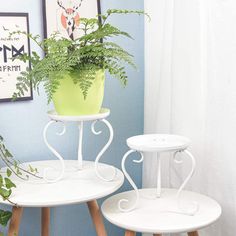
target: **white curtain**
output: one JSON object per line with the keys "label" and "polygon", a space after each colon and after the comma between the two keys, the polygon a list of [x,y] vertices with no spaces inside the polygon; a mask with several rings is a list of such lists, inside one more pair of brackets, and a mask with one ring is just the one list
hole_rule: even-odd
{"label": "white curtain", "polygon": [[[151,22],[146,21],[145,40],[146,56],[145,103],[145,133],[172,133],[187,136],[192,140],[191,149],[197,160],[197,170],[187,188],[210,196],[217,200],[223,208],[223,214],[219,222],[201,232],[201,236],[232,236],[236,234],[236,134],[236,0],[145,0],[145,11],[151,15]],[[164,186],[177,187],[188,169],[188,163],[177,167],[166,155],[163,172]],[[144,163],[143,179],[144,187],[156,186],[156,175],[155,158],[147,156]]]}

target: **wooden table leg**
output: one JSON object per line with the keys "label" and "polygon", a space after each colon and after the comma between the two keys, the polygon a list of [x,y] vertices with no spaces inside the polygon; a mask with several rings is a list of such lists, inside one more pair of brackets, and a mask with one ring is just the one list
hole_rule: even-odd
{"label": "wooden table leg", "polygon": [[135,232],[128,230],[125,231],[125,236],[135,236],[137,234]]}
{"label": "wooden table leg", "polygon": [[12,209],[12,217],[10,223],[8,232],[8,236],[18,236],[19,232],[19,229],[22,215],[23,211],[23,208],[22,207],[18,207],[14,206]]}
{"label": "wooden table leg", "polygon": [[96,200],[94,200],[87,202],[87,203],[90,213],[91,216],[97,233],[97,236],[107,236],[106,230],[104,224],[102,216],[100,212],[100,210]]}
{"label": "wooden table leg", "polygon": [[190,232],[189,231],[188,236],[199,236],[198,232],[196,231],[192,232]]}
{"label": "wooden table leg", "polygon": [[50,209],[49,207],[45,207],[41,209],[41,236],[49,236],[50,234]]}

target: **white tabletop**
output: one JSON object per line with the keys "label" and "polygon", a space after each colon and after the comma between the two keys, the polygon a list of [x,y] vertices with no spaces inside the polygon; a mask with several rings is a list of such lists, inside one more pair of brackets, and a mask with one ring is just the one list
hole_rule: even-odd
{"label": "white tabletop", "polygon": [[106,108],[101,108],[100,112],[97,114],[88,115],[74,116],[67,116],[59,115],[53,110],[48,112],[48,115],[52,120],[64,122],[75,122],[88,121],[92,121],[99,120],[107,118],[110,114],[110,110]]}
{"label": "white tabletop", "polygon": [[[18,186],[14,190],[10,199],[13,202],[23,207],[46,207],[64,205],[86,202],[104,197],[114,192],[120,188],[124,181],[123,173],[117,169],[117,175],[114,180],[115,181],[107,182],[103,181],[96,176],[94,168],[94,162],[83,161],[83,170],[77,170],[76,165],[77,167],[78,162],[73,160],[65,161],[66,169],[66,173],[62,180],[55,183],[47,183],[43,180],[35,179],[34,177],[27,181],[19,180],[15,176],[13,181]],[[59,161],[40,161],[38,162],[26,163],[26,165],[30,164],[33,168],[38,168],[39,174],[43,173],[43,170],[48,167],[53,167],[58,170],[60,169],[60,165]],[[104,164],[99,164],[99,169],[104,176],[108,178],[114,174],[114,170],[111,166]],[[59,173],[56,171],[51,171],[50,178],[55,176]],[[9,204],[7,201],[2,201],[1,199],[0,203]]]}
{"label": "white tabletop", "polygon": [[[124,199],[134,200],[135,195],[134,191],[131,191],[115,195],[107,199],[102,206],[102,212],[106,219],[112,223],[122,228],[138,232],[149,233],[178,233],[195,231],[211,224],[219,218],[221,214],[221,208],[215,200],[200,194],[188,191],[183,191],[181,194],[181,199],[180,204],[183,209],[190,207],[193,201],[197,201],[199,205],[199,209],[195,215],[193,216],[175,213],[175,211],[179,211],[178,204],[175,197],[177,190],[171,189],[164,189],[161,198],[150,199],[150,196],[154,196],[156,189],[142,189],[140,192],[141,197],[139,205],[136,209],[130,212],[121,212],[118,208],[118,204],[119,200]],[[124,203],[123,207],[125,207]]]}
{"label": "white tabletop", "polygon": [[127,140],[127,144],[130,148],[138,151],[149,152],[159,152],[174,151],[186,149],[189,145],[191,141],[187,138],[182,136],[166,134],[147,134],[145,135],[140,135],[131,137]]}

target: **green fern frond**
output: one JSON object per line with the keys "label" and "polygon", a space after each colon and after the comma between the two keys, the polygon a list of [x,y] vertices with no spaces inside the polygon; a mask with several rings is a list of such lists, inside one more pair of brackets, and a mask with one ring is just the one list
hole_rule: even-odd
{"label": "green fern frond", "polygon": [[18,31],[12,33],[11,36],[14,34],[25,34],[45,52],[45,56],[42,58],[35,52],[33,52],[29,55],[25,54],[15,59],[20,60],[25,62],[29,61],[31,64],[31,70],[28,69],[18,77],[17,89],[13,96],[15,98],[22,96],[27,92],[31,84],[35,90],[39,91],[39,87],[42,83],[48,98],[49,103],[52,99],[53,95],[58,88],[59,85],[64,73],[77,73],[77,77],[73,76],[75,84],[79,84],[85,100],[92,85],[98,70],[106,70],[112,76],[120,80],[124,87],[127,83],[127,76],[125,66],[129,65],[136,68],[132,55],[117,44],[109,40],[116,36],[123,36],[130,39],[132,39],[128,32],[123,31],[107,22],[108,18],[112,15],[117,14],[146,14],[142,11],[109,9],[104,15],[98,15],[103,20],[101,21],[97,18],[93,18],[89,19],[85,18],[80,18],[80,26],[79,30],[82,31],[82,36],[73,41],[62,37],[57,31],[47,39],[40,41],[39,36],[35,36]]}

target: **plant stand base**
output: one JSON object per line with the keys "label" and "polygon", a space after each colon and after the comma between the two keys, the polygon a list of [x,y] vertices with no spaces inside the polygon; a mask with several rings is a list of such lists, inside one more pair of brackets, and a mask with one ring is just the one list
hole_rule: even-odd
{"label": "plant stand base", "polygon": [[[176,234],[185,233],[186,236],[199,236],[197,231],[207,226],[209,226],[218,220],[222,211],[220,205],[214,200],[206,196],[194,192],[183,190],[181,194],[181,203],[176,196],[178,189],[171,189],[163,188],[162,194],[162,198],[151,198],[148,196],[155,196],[156,188],[152,188],[150,189],[146,188],[144,189],[139,189],[140,199],[139,208],[132,211],[124,212],[119,211],[119,203],[121,199],[127,199],[132,202],[135,198],[135,190],[119,193],[108,198],[104,201],[101,208],[103,215],[108,221],[117,226],[126,230],[136,232],[148,233],[154,236],[160,236],[166,234]],[[188,209],[190,213],[195,206],[193,205],[188,205],[190,200],[198,202],[200,207],[198,213],[194,215],[183,215],[181,210],[178,214],[179,206],[183,208]],[[130,203],[126,202],[121,204],[125,207]],[[127,232],[127,235],[134,235]]]}
{"label": "plant stand base", "polygon": [[[119,169],[115,168],[116,176],[114,181],[104,182],[96,175],[95,162],[85,161],[83,162],[84,168],[82,171],[70,171],[65,173],[66,175],[64,179],[51,184],[45,184],[44,179],[32,178],[28,181],[24,181],[13,175],[11,180],[22,188],[16,188],[10,200],[22,208],[13,207],[13,215],[8,232],[8,236],[15,236],[14,233],[18,236],[22,236],[19,232],[20,221],[23,209],[24,208],[36,208],[41,210],[41,233],[37,232],[42,236],[50,236],[50,208],[54,207],[65,206],[69,204],[77,205],[87,203],[88,209],[91,216],[90,217],[95,227],[98,236],[107,236],[99,206],[98,205],[96,200],[103,198],[117,191],[122,185],[124,181],[124,175]],[[39,161],[28,163],[24,163],[25,166],[34,166],[38,171],[39,176],[42,176],[46,168],[55,168],[55,171],[48,177],[53,178],[58,174],[57,170],[60,170],[60,161]],[[108,178],[113,172],[113,167],[109,165],[101,163],[98,163],[98,167],[104,178]],[[77,160],[65,160],[65,166],[69,169],[74,170],[77,166]],[[10,205],[10,202],[2,200],[0,203]],[[66,188],[71,190],[69,191],[60,191]],[[28,236],[30,233],[24,232],[24,236]],[[36,231],[33,236],[37,235]],[[4,167],[1,171],[5,171]]]}

